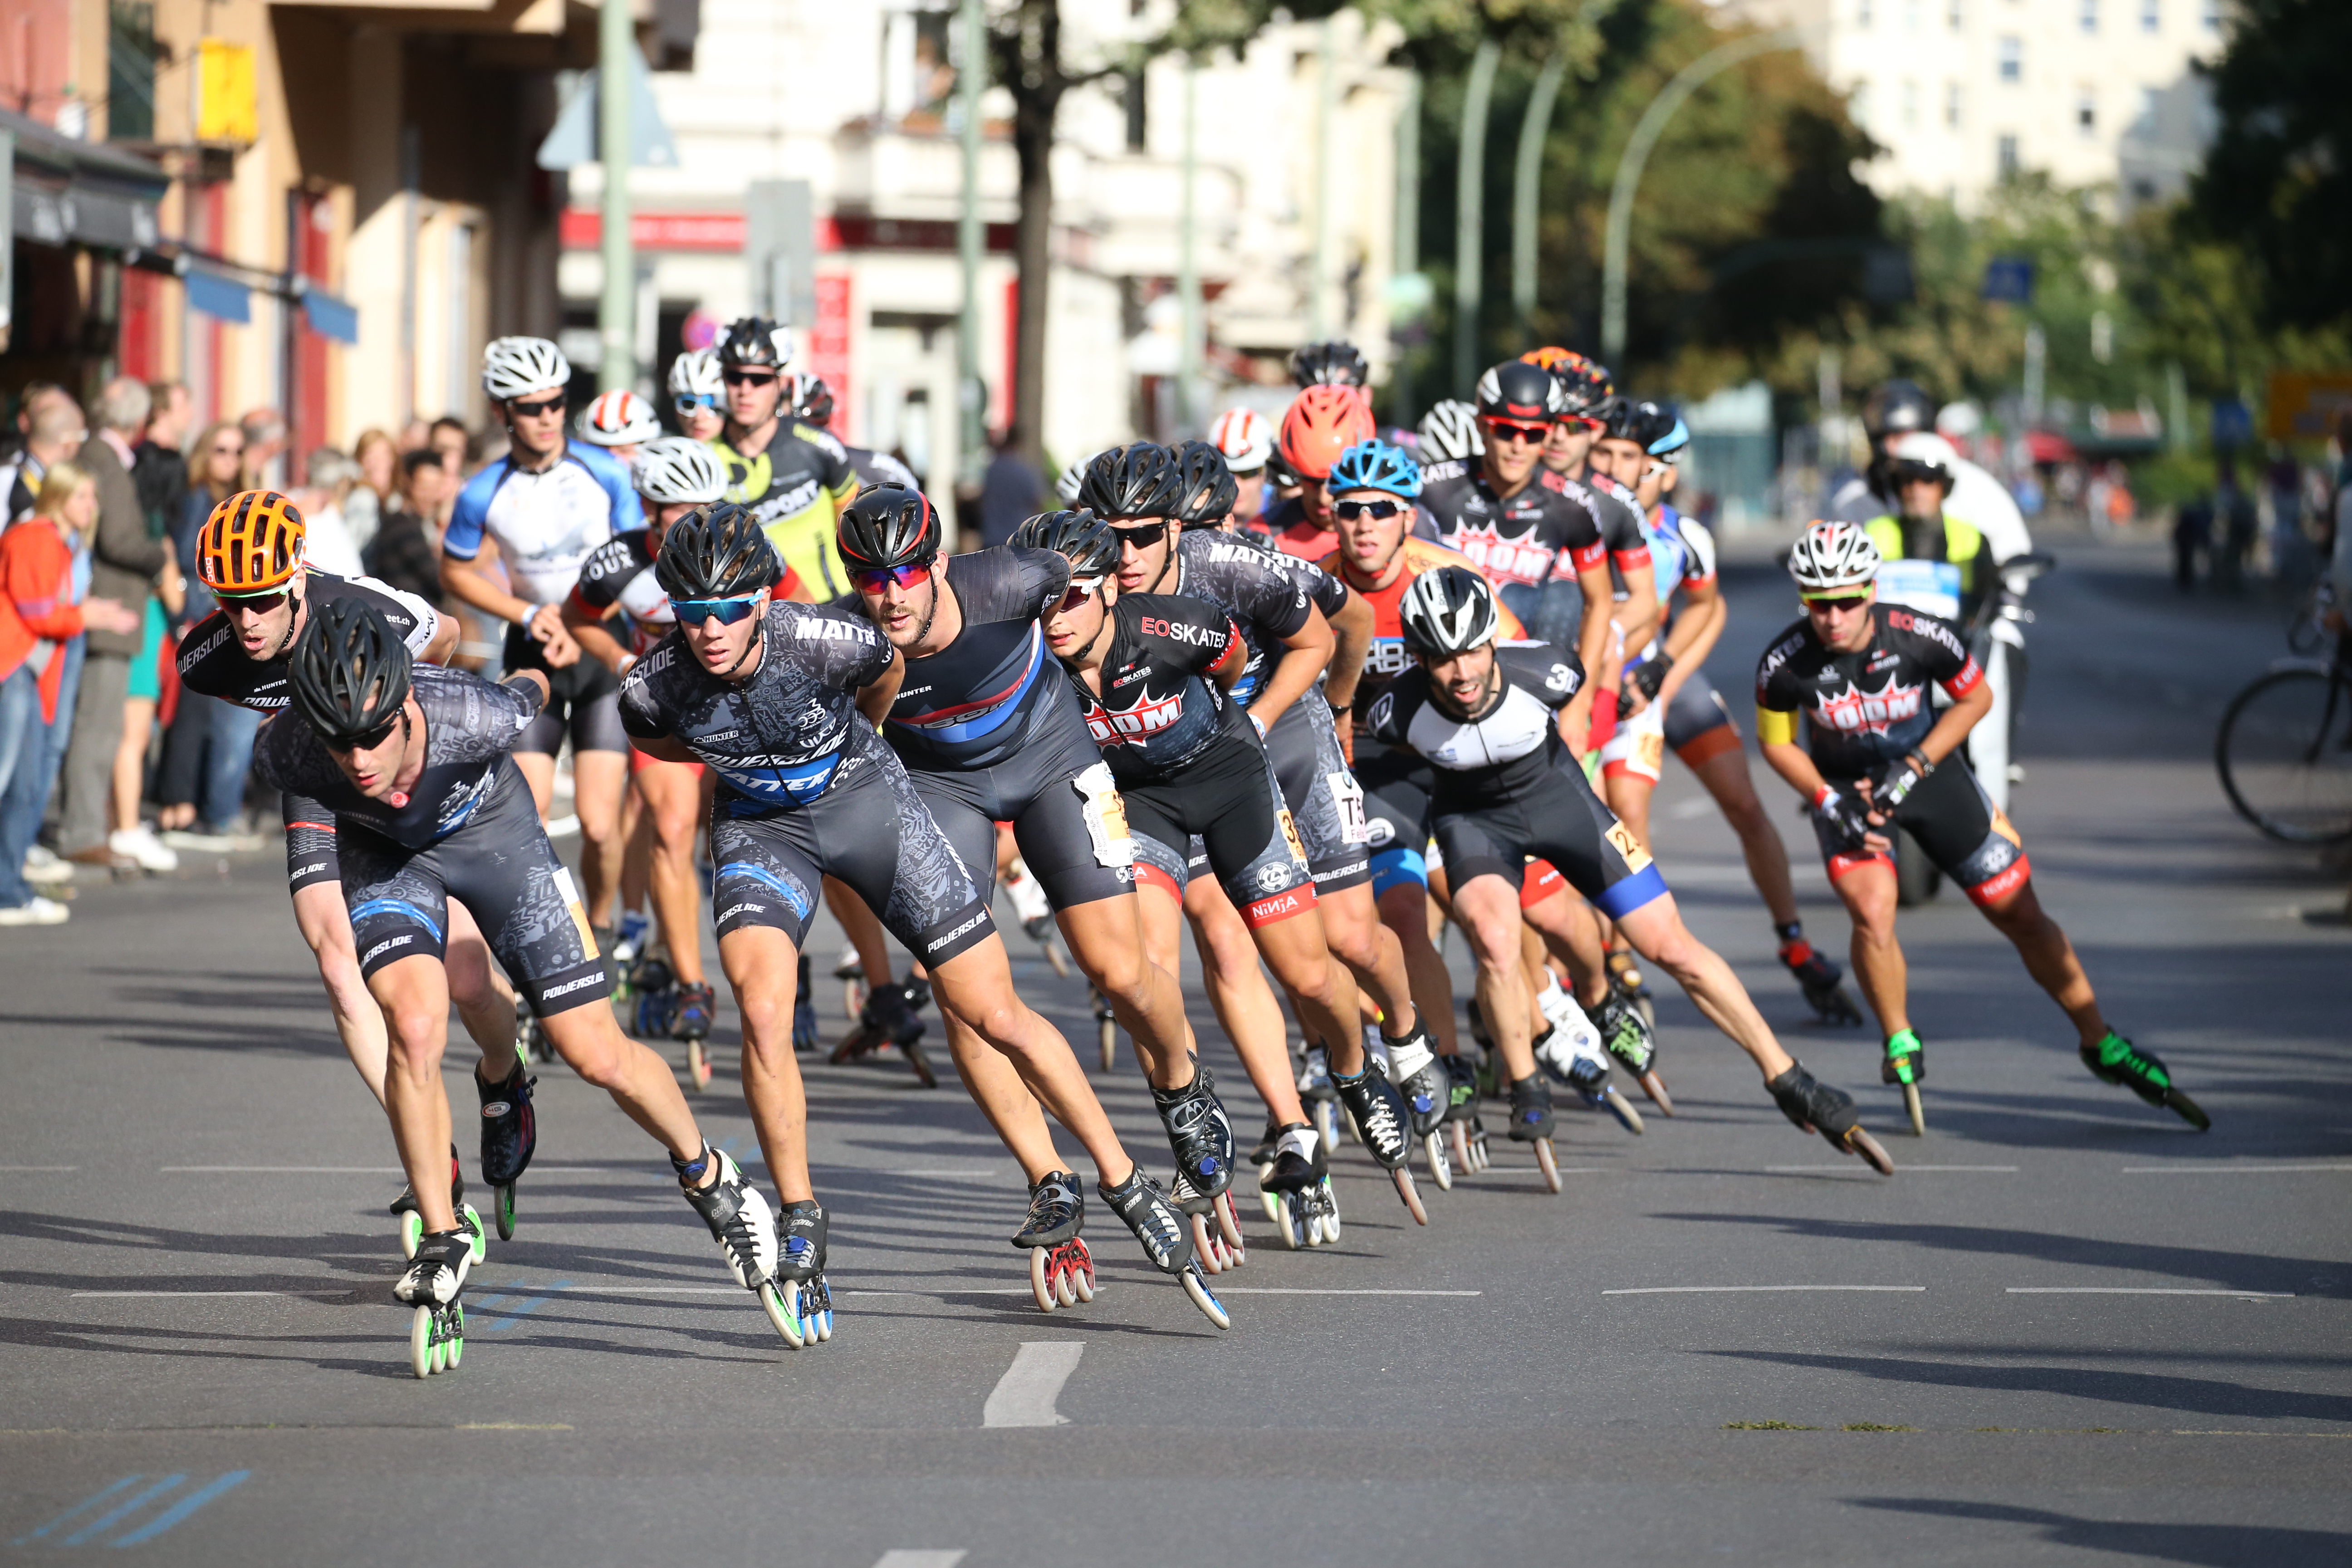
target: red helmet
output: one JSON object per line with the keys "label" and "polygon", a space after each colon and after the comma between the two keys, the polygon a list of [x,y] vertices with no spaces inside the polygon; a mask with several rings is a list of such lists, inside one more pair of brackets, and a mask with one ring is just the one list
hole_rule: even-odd
{"label": "red helmet", "polygon": [[1301,478],[1318,482],[1327,477],[1334,462],[1347,447],[1375,437],[1378,431],[1367,400],[1360,390],[1345,386],[1320,384],[1305,388],[1292,403],[1282,422],[1278,448],[1283,462]]}

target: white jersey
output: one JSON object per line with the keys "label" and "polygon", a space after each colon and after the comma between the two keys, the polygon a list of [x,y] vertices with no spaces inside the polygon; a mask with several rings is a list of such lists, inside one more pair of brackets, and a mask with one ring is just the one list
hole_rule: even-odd
{"label": "white jersey", "polygon": [[[1984,535],[1993,561],[2000,562],[2032,551],[2032,537],[2020,511],[2005,487],[1988,470],[1953,452],[1942,458],[1954,473],[1954,487],[1944,506],[1947,515],[1975,526]],[[1864,476],[1856,476],[1838,489],[1828,506],[1828,519],[1860,523],[1899,510],[1893,501],[1876,496]]]}
{"label": "white jersey", "polygon": [[496,542],[516,596],[536,605],[560,602],[571,592],[588,556],[622,529],[637,526],[641,510],[624,468],[601,449],[574,441],[550,468],[535,474],[518,468],[510,457],[490,465],[467,482],[459,494],[442,543],[446,555],[458,560],[475,560],[486,536]]}

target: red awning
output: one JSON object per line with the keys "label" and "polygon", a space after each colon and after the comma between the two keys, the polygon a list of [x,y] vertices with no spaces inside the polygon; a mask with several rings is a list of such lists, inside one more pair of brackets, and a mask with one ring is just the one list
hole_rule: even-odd
{"label": "red awning", "polygon": [[2035,463],[2054,464],[2078,460],[2078,453],[2073,445],[2063,437],[2045,431],[2028,431],[2024,437],[2029,455]]}

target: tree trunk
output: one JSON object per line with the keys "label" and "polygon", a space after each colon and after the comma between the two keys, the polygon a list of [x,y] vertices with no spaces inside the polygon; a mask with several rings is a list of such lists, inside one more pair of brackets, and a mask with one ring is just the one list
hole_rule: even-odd
{"label": "tree trunk", "polygon": [[[1017,90],[1013,133],[1019,166],[1019,202],[1015,229],[1015,255],[1018,270],[1014,376],[1011,405],[1021,455],[1042,468],[1053,201],[1052,158],[1055,120],[1060,91],[1057,68],[1049,62],[1045,90]],[[1057,9],[1050,1],[1041,8],[1050,15]],[[1039,29],[1051,37],[1057,26]]]}

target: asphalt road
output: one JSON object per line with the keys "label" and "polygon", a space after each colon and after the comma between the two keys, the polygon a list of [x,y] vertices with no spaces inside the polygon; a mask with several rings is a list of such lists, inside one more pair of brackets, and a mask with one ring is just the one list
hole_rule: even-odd
{"label": "asphalt road", "polygon": [[[1916,1015],[1934,1048],[1928,1139],[1910,1139],[1868,1032],[1810,1028],[1724,827],[1675,766],[1657,807],[1661,860],[1696,928],[1731,959],[1809,1067],[1855,1091],[1903,1170],[1884,1182],[1783,1121],[1744,1062],[1678,995],[1661,1000],[1664,1070],[1683,1113],[1633,1139],[1603,1116],[1563,1114],[1564,1194],[1548,1195],[1523,1151],[1441,1195],[1418,1231],[1359,1149],[1340,1154],[1341,1244],[1294,1256],[1254,1223],[1247,1267],[1220,1281],[1235,1326],[1219,1334],[1096,1207],[1091,1227],[1108,1287],[1090,1307],[1039,1315],[1009,1237],[1023,1208],[1019,1175],[961,1093],[921,1091],[887,1065],[814,1068],[811,1107],[841,1319],[831,1344],[793,1353],[726,1277],[658,1155],[596,1092],[546,1068],[520,1233],[474,1272],[465,1367],[424,1384],[409,1376],[389,1198],[400,1184],[383,1123],[341,1057],[268,855],[128,888],[85,882],[66,927],[6,932],[0,957],[0,1548],[13,1561],[106,1544],[184,1563],[652,1561],[946,1568],[1003,1565],[1612,1562],[2336,1563],[2352,1560],[2352,1088],[2344,1026],[2352,944],[2310,856],[2263,844],[2226,812],[2206,756],[2221,702],[2283,647],[2269,608],[2175,601],[2152,554],[2083,547],[2042,587],[2016,807],[2044,900],[2072,933],[2117,1025],[2167,1058],[2217,1123],[2206,1136],[2083,1073],[2065,1025],[1979,916],[1952,893],[1904,917]],[[1727,574],[1738,613],[1714,672],[1738,711],[1764,638],[1794,611],[1783,579],[1753,565]],[[1056,981],[1016,934],[1024,992],[1088,1045],[1083,988]],[[1164,1146],[1126,1052],[1101,1088],[1132,1148]],[[702,1123],[745,1155],[730,1012]],[[1840,952],[1845,925],[1810,855],[1795,857],[1813,937]],[[1776,781],[1766,795],[1793,851],[1806,837]],[[1260,1116],[1237,1071],[1223,1072],[1238,1124]],[[1055,1425],[985,1427],[987,1411]]]}

